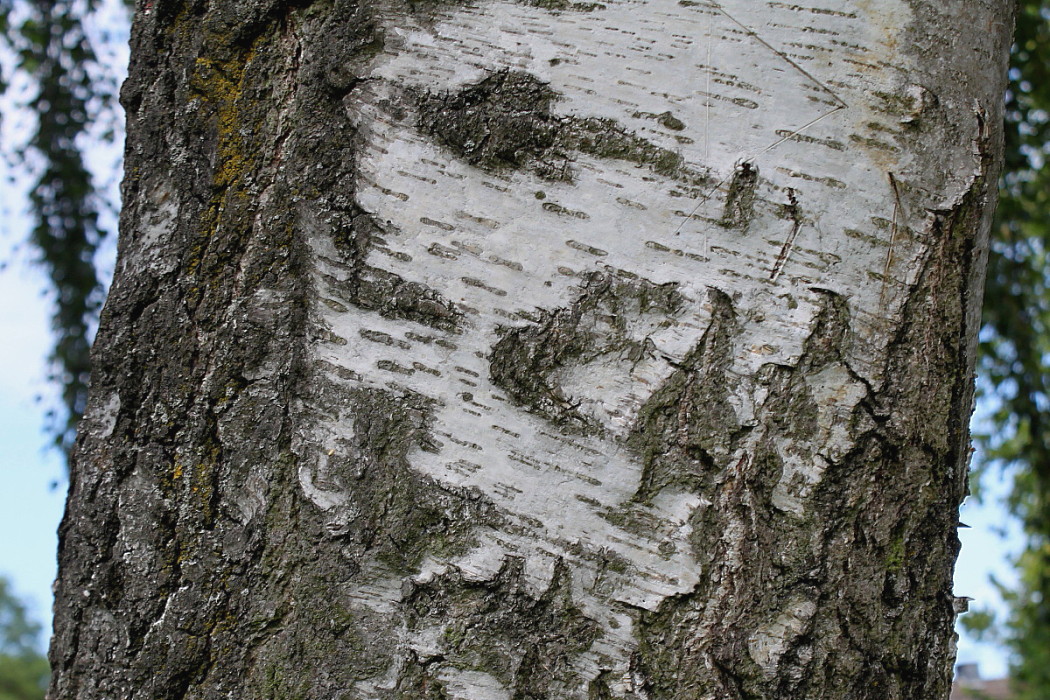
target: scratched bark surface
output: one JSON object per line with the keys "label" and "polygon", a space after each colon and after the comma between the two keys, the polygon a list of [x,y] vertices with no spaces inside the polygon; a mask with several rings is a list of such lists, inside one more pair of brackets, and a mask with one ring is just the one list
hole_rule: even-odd
{"label": "scratched bark surface", "polygon": [[965,493],[974,346],[990,198],[996,176],[1004,54],[1012,18],[1006,0],[898,0],[790,3],[737,0],[521,1],[178,0],[138,3],[131,75],[123,90],[129,137],[118,270],[96,345],[93,394],[76,451],[60,545],[51,698],[570,699],[946,698],[953,646],[956,507]]}

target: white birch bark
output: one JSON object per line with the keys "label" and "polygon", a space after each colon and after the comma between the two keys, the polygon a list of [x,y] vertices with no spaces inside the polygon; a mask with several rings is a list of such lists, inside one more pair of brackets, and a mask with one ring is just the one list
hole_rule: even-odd
{"label": "white birch bark", "polygon": [[[130,290],[145,276],[194,278],[182,291],[199,347],[256,324],[297,350],[284,354],[269,346],[235,372],[220,358],[192,368],[203,413],[157,398],[138,398],[133,416],[115,369],[102,370],[74,484],[98,492],[104,463],[115,460],[114,430],[155,431],[172,414],[216,415],[208,449],[186,429],[171,440],[137,436],[135,455],[159,449],[158,467],[129,466],[104,499],[154,497],[141,523],[110,534],[124,558],[95,554],[126,578],[163,577],[164,603],[149,614],[91,602],[92,585],[80,585],[91,558],[66,545],[54,696],[96,697],[117,687],[146,698],[136,667],[176,653],[166,642],[196,604],[216,623],[191,633],[204,672],[166,671],[148,689],[157,697],[267,696],[496,700],[524,698],[942,697],[950,669],[955,509],[965,487],[973,348],[1009,13],[1004,3],[890,1],[804,4],[731,0],[558,2],[362,7],[199,10],[205,39],[189,39],[187,13],[138,17],[139,43],[184,47],[189,114],[215,113],[212,145],[174,138],[167,158],[210,164],[211,206],[179,190],[191,167],[142,164],[149,187],[133,185],[119,272]],[[238,220],[247,234],[231,267],[209,263],[179,227],[231,230]],[[75,487],[65,528],[87,543],[102,521]],[[131,306],[118,286],[105,343],[141,347],[142,327],[119,340]],[[131,113],[144,120],[166,102],[142,68]],[[114,631],[88,653],[75,623],[103,610]],[[253,20],[249,39],[212,40],[208,20],[233,25]],[[178,558],[142,533],[170,520]],[[117,670],[89,683],[77,678],[115,654]],[[296,281],[267,279],[259,261],[273,259]],[[270,86],[269,108],[247,100],[254,85]],[[190,573],[193,562],[215,559],[226,573]],[[230,579],[260,587],[230,603]],[[222,639],[239,634],[250,651],[223,651]],[[233,301],[209,310],[213,284]],[[201,523],[210,546],[177,523]],[[269,242],[287,229],[289,254]],[[242,154],[253,137],[265,157]]]}

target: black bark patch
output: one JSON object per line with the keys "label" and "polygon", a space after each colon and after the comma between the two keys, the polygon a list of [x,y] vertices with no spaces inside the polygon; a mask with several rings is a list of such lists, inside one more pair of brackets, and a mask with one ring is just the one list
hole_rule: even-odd
{"label": "black bark patch", "polygon": [[591,682],[588,688],[588,700],[613,700],[614,696],[608,682],[615,679],[613,672],[606,670],[602,670]]}
{"label": "black bark patch", "polygon": [[[516,0],[519,4],[553,12],[590,12],[606,9],[606,5],[599,2],[576,2],[568,0]],[[450,8],[472,5],[472,0],[409,0],[409,6],[412,13],[426,20],[432,21],[440,13]]]}
{"label": "black bark patch", "polygon": [[826,290],[814,290],[821,294],[821,309],[818,313],[813,327],[803,346],[803,355],[799,368],[808,372],[814,372],[833,362],[844,361],[848,348],[849,333],[851,316],[847,300],[839,294]]}
{"label": "black bark patch", "polygon": [[637,111],[631,115],[635,118],[653,120],[665,128],[676,132],[684,130],[686,125],[670,111],[666,111],[658,114],[657,113]]}
{"label": "black bark patch", "polygon": [[659,175],[702,182],[705,177],[686,168],[680,155],[642,138],[611,119],[558,115],[551,110],[559,95],[547,85],[528,72],[503,70],[495,73],[454,93],[427,93],[418,97],[419,128],[469,163],[487,171],[528,170],[545,179],[559,181],[573,181],[572,154],[576,152],[600,158],[626,161],[647,167]]}
{"label": "black bark patch", "polygon": [[571,2],[568,0],[518,0],[523,4],[532,7],[553,11],[591,12],[598,10],[605,9],[607,5],[597,2]]}
{"label": "black bark patch", "polygon": [[648,167],[655,173],[670,178],[694,179],[694,181],[704,181],[703,177],[696,178],[696,174],[688,171],[680,154],[658,146],[626,129],[612,119],[590,117],[588,118],[572,118],[570,126],[562,138],[567,147],[585,154],[604,159],[621,160]]}
{"label": "black bark patch", "polygon": [[426,583],[416,583],[404,602],[409,630],[443,626],[442,653],[446,662],[459,668],[474,669],[491,674],[509,689],[514,700],[535,700],[568,697],[581,682],[571,665],[573,660],[588,649],[600,635],[600,626],[581,611],[573,602],[571,576],[568,565],[558,559],[550,585],[536,598],[527,588],[524,573],[524,560],[509,556],[493,580],[478,582],[466,580],[457,568]]}
{"label": "black bark patch", "polygon": [[[945,502],[956,497],[943,485],[952,479],[935,447],[914,436],[929,428],[928,421],[916,420],[909,435],[895,427],[896,415],[879,415],[880,401],[899,392],[915,403],[905,414],[922,416],[921,404],[930,404],[930,388],[921,384],[934,358],[913,353],[917,347],[929,348],[928,329],[905,323],[905,354],[894,349],[889,365],[901,368],[878,394],[865,384],[869,393],[842,420],[856,447],[834,458],[815,438],[819,409],[806,380],[837,364],[864,385],[848,366],[851,312],[844,296],[816,289],[821,295],[820,307],[795,366],[769,365],[758,374],[769,395],[756,413],[756,448],[714,479],[702,495],[713,504],[693,511],[691,541],[705,575],[692,591],[664,600],[656,611],[640,614],[638,674],[653,700],[673,700],[703,696],[743,698],[790,697],[880,698],[940,696],[948,687],[929,692],[942,679],[930,675],[920,651],[930,645],[931,628],[949,629],[952,619],[949,570],[943,541],[954,534],[955,519],[945,520]],[[822,479],[806,492],[804,513],[791,515],[775,508],[770,496],[783,473],[782,453],[807,462],[825,461]],[[751,640],[802,601],[809,601],[814,609],[787,638],[773,668],[759,668],[751,654]],[[915,298],[912,318],[929,318],[925,285],[936,280],[925,275]],[[745,605],[720,593],[728,587],[761,591]],[[734,527],[744,530],[733,543],[725,543],[725,534]],[[959,296],[942,295],[940,304],[956,308]],[[916,601],[923,601],[922,624],[915,623]],[[701,642],[691,629],[698,619],[705,631]],[[878,484],[878,488],[857,490],[859,480]],[[833,599],[818,594],[820,590],[838,592]],[[894,397],[893,405],[903,405],[904,397]]]}
{"label": "black bark patch", "polygon": [[560,159],[553,151],[557,140],[557,131],[563,127],[562,120],[551,112],[551,105],[558,98],[553,90],[530,74],[517,71],[500,71],[454,93],[439,95],[428,94],[420,100],[420,127],[469,163],[488,170],[505,168],[518,169],[528,166],[538,168],[546,158]]}
{"label": "black bark patch", "polygon": [[[848,514],[845,493],[851,487],[849,473],[829,465],[826,480],[805,502],[810,517],[790,517],[773,505],[772,494],[784,471],[779,449],[805,460],[820,460],[821,445],[814,443],[819,408],[808,390],[807,378],[844,359],[848,351],[850,315],[847,301],[836,293],[819,291],[822,301],[796,366],[766,365],[757,376],[768,395],[757,412],[755,427],[733,431],[731,418],[694,413],[685,424],[694,429],[709,425],[728,425],[730,432],[696,436],[722,449],[723,460],[714,460],[716,469],[689,468],[688,454],[672,440],[679,434],[690,435],[674,422],[675,410],[710,410],[729,395],[725,383],[735,321],[728,298],[711,296],[716,309],[711,326],[693,353],[703,359],[688,376],[673,375],[642,410],[638,421],[657,436],[645,456],[640,496],[648,497],[669,483],[685,483],[712,505],[696,508],[691,517],[690,545],[705,574],[693,591],[666,599],[655,612],[643,613],[640,620],[638,669],[652,698],[675,699],[705,695],[742,698],[811,696],[799,687],[813,656],[814,628],[832,634],[824,626],[834,624],[834,617],[818,612],[786,640],[775,677],[754,663],[748,641],[799,601],[816,601],[816,584],[827,576],[821,548],[811,546]],[[719,588],[730,578],[761,592],[744,607],[719,597]],[[683,631],[704,615],[708,632],[703,643],[695,645],[683,637]],[[688,379],[714,393],[698,402],[685,399],[682,388]],[[738,455],[738,444],[750,431],[758,431],[751,454]],[[726,543],[724,533],[733,528],[744,529],[735,542]],[[877,578],[870,572],[857,577],[862,581]]]}
{"label": "black bark patch", "polygon": [[415,652],[409,652],[408,657],[402,666],[403,670],[393,695],[393,700],[450,700],[444,685],[437,677],[437,670],[440,665],[440,660],[423,661]]}
{"label": "black bark patch", "polygon": [[515,402],[563,427],[577,432],[594,433],[602,431],[597,422],[579,410],[578,403],[559,386],[556,372],[570,368],[582,368],[601,357],[614,354],[628,362],[638,362],[651,350],[651,341],[631,333],[631,322],[646,315],[657,314],[671,318],[684,301],[675,284],[657,284],[641,279],[632,279],[612,274],[596,273],[585,282],[572,306],[552,311],[542,311],[538,322],[524,327],[496,329],[502,338],[493,346],[490,362],[490,375],[495,385],[505,390]]}
{"label": "black bark patch", "polygon": [[392,272],[369,265],[366,261],[368,253],[376,246],[383,244],[384,229],[368,214],[355,207],[348,216],[336,215],[332,223],[334,240],[349,274],[344,281],[331,276],[323,276],[330,291],[341,300],[362,309],[373,311],[387,318],[408,320],[448,332],[458,332],[463,314],[453,303],[431,287],[421,283],[407,280]]}
{"label": "black bark patch", "polygon": [[327,513],[327,535],[341,539],[358,557],[373,556],[396,571],[410,572],[427,553],[450,557],[461,553],[472,543],[472,530],[481,523],[494,524],[500,520],[494,505],[475,490],[445,486],[411,468],[408,457],[415,450],[434,452],[440,450],[430,431],[434,401],[408,391],[400,394],[374,388],[344,388],[319,376],[312,382],[322,391],[317,406],[353,407],[352,436],[339,439],[315,477],[315,483],[349,495],[344,505]]}
{"label": "black bark patch", "polygon": [[732,361],[733,339],[737,332],[736,316],[730,298],[721,291],[712,289],[708,296],[714,308],[710,325],[700,340],[675,371],[652,395],[641,408],[627,443],[641,454],[643,466],[641,482],[635,499],[646,501],[666,487],[673,485],[695,492],[713,470],[724,468],[731,449],[731,439],[739,428],[739,421],[728,399],[730,394],[727,371]]}
{"label": "black bark patch", "polygon": [[293,585],[296,603],[288,607],[278,629],[257,649],[255,665],[246,688],[245,697],[270,698],[307,698],[338,697],[336,689],[343,690],[360,681],[382,675],[397,658],[396,640],[389,634],[389,618],[366,608],[347,606],[339,593],[345,584],[340,573],[311,571]]}
{"label": "black bark patch", "polygon": [[754,215],[754,206],[758,181],[758,170],[750,162],[746,161],[737,166],[729,182],[727,195],[722,217],[720,223],[723,227],[739,229],[745,232]]}

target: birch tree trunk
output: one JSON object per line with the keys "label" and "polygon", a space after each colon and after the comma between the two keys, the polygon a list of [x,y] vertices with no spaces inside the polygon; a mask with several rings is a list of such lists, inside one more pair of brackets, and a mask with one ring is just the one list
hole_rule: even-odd
{"label": "birch tree trunk", "polygon": [[788,3],[745,0],[480,0],[470,3],[326,0],[139,0],[130,77],[122,95],[130,120],[119,267],[96,343],[93,398],[79,438],[61,544],[51,698],[572,699],[947,698],[953,652],[951,571],[957,551],[957,507],[966,490],[974,350],[988,219],[996,176],[1004,63],[1012,17],[1007,0],[898,0]]}

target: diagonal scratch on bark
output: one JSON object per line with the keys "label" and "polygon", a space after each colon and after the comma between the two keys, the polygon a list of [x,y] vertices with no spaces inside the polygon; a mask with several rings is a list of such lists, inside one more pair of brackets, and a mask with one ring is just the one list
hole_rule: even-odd
{"label": "diagonal scratch on bark", "polygon": [[879,307],[882,308],[885,306],[885,299],[891,271],[894,260],[894,249],[896,241],[898,229],[898,219],[903,213],[898,185],[895,177],[891,171],[887,173],[894,197],[894,204],[891,227],[891,234],[884,265],[882,285],[880,290]]}
{"label": "diagonal scratch on bark", "polygon": [[802,222],[795,190],[789,188],[787,192],[789,199],[788,212],[792,221],[792,228],[788,237],[783,245],[770,273],[770,281],[776,281],[785,266],[798,233],[801,227]]}
{"label": "diagonal scratch on bark", "polygon": [[[829,116],[850,107],[847,103],[834,91],[800,66],[788,56],[771,45],[752,29],[741,22],[725,10],[720,3],[710,0],[707,6],[721,14],[752,38],[788,64],[829,95],[837,103],[835,107],[801,126],[767,146],[743,159],[740,163],[754,163],[754,160],[774,149],[786,141],[790,140]],[[697,203],[675,230],[674,235],[679,235],[686,224],[720,187],[728,181],[730,175],[727,175],[702,195]],[[710,97],[707,101],[708,114],[705,134],[709,140]],[[710,91],[710,66],[712,62],[708,59],[708,94]],[[709,142],[707,142],[707,157],[709,161]],[[709,36],[708,49],[710,53],[711,41]]]}
{"label": "diagonal scratch on bark", "polygon": [[788,63],[797,70],[830,95],[838,104],[839,109],[848,107],[848,104],[832,90],[801,67],[788,56],[774,47],[766,41],[753,30],[742,23],[730,14],[718,3],[711,0],[709,4],[714,9],[718,11],[752,37],[779,57]]}

